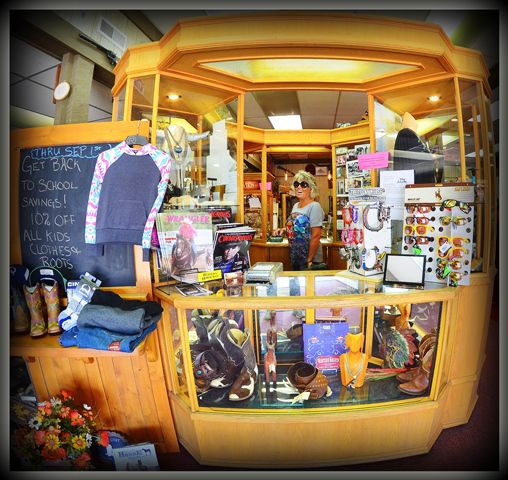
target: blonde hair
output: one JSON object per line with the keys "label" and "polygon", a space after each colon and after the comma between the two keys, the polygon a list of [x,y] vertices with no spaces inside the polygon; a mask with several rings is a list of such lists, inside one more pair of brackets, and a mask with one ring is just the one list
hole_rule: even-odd
{"label": "blonde hair", "polygon": [[[303,170],[299,170],[294,176],[293,181],[297,181],[299,182],[304,181],[308,183],[310,188],[310,198],[315,199],[318,195],[318,189],[315,177],[310,173]],[[294,187],[291,188],[294,190]]]}

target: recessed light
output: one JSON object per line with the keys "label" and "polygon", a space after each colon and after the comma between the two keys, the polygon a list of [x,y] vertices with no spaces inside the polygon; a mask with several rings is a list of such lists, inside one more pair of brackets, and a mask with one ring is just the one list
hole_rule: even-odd
{"label": "recessed light", "polygon": [[168,94],[167,97],[169,100],[173,101],[177,100],[181,98],[181,95],[179,95],[175,93],[170,93],[172,94]]}
{"label": "recessed light", "polygon": [[438,95],[432,95],[428,97],[428,100],[432,102],[436,102],[440,100],[442,98]]}
{"label": "recessed light", "polygon": [[278,115],[274,116],[267,116],[272,125],[274,129],[279,130],[301,130],[302,128],[301,118],[300,115]]}

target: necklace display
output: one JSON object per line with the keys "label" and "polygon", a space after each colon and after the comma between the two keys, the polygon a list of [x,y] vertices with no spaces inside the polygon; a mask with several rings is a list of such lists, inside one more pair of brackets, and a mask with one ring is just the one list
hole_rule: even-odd
{"label": "necklace display", "polygon": [[352,372],[349,365],[349,354],[345,354],[345,364],[346,370],[351,380],[346,387],[355,389],[355,384],[356,380],[362,371],[364,366],[365,358],[365,354],[362,353],[360,356],[361,356],[361,361],[359,366],[355,373]]}
{"label": "necklace display", "polygon": [[181,143],[185,137],[185,130],[182,129],[182,134],[178,140],[176,139],[169,128],[166,129],[174,143],[172,149],[175,153],[179,155],[183,153],[184,151],[183,147],[182,147]]}
{"label": "necklace display", "polygon": [[174,170],[175,174],[175,184],[182,189],[184,188],[185,173],[186,165],[190,162],[190,157],[188,154],[187,135],[185,129],[176,125],[177,130],[181,128],[181,133],[179,137],[175,137],[176,133],[174,135],[170,126],[166,127],[164,131],[169,151],[173,158],[175,166]]}
{"label": "necklace display", "polygon": [[[381,230],[383,228],[384,222],[390,220],[390,207],[386,207],[380,204],[376,205],[368,205],[364,208],[363,215],[363,224],[368,230],[376,232]],[[372,209],[377,211],[377,224],[373,225],[369,223],[369,213]]]}

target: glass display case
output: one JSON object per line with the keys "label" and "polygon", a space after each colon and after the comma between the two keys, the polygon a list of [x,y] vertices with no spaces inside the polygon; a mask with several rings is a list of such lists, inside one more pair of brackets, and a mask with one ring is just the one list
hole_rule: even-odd
{"label": "glass display case", "polygon": [[[379,280],[359,280],[344,272],[333,275],[303,275],[281,274],[273,284],[245,286],[242,297],[181,297],[169,286],[157,287],[158,293],[168,295],[172,300],[169,336],[173,353],[174,371],[176,375],[175,392],[194,410],[218,409],[226,411],[256,412],[262,410],[326,409],[335,410],[355,404],[376,404],[411,401],[417,398],[433,398],[433,375],[442,332],[446,323],[443,313],[446,309],[447,290],[440,285],[427,283],[424,291],[385,287]],[[340,358],[349,354],[348,338],[361,337],[360,349],[365,366],[363,385],[355,388],[354,384],[345,385],[341,377]],[[302,386],[294,383],[293,370],[303,364],[316,373],[322,373],[326,388],[305,400],[298,396],[305,392]],[[246,370],[251,369],[252,386],[244,400],[235,397],[235,382]],[[230,373],[231,364],[235,364],[236,371]],[[434,299],[430,302],[426,300],[430,293]]]}

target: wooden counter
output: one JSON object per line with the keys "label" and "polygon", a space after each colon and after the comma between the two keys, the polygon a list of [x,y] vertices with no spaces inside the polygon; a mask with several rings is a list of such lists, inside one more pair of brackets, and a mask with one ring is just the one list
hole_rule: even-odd
{"label": "wooden counter", "polygon": [[[253,242],[249,249],[249,253],[252,266],[257,262],[282,262],[285,271],[291,271],[291,266],[289,252],[289,247],[286,239],[282,242]],[[329,270],[342,270],[347,268],[347,262],[339,258],[338,251],[342,243],[334,243],[321,240],[323,251],[323,260],[328,266]]]}

